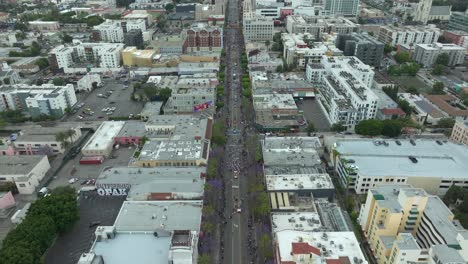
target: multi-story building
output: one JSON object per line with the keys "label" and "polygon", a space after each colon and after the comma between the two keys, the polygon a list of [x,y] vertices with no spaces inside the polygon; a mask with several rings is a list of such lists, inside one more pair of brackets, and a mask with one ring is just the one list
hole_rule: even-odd
{"label": "multi-story building", "polygon": [[85,156],[102,156],[107,157],[111,154],[114,143],[114,139],[120,132],[125,125],[125,121],[104,121],[99,127],[96,131],[81,149],[81,153]]}
{"label": "multi-story building", "polygon": [[444,31],[443,33],[443,37],[451,41],[451,43],[453,43],[462,47],[466,49],[468,49],[468,32],[466,32],[458,30],[453,30],[451,31]]}
{"label": "multi-story building", "polygon": [[0,183],[14,182],[20,194],[33,194],[36,188],[50,168],[50,164],[46,155],[40,155],[22,156],[17,155],[13,156],[0,156]]}
{"label": "multi-story building", "polygon": [[17,110],[29,113],[32,117],[36,117],[40,115],[48,115],[56,117],[61,117],[65,113],[67,108],[71,108],[77,101],[75,90],[72,84],[68,84],[64,86],[57,86],[50,84],[43,84],[42,86],[22,84],[16,85],[4,85],[0,87],[0,111]]}
{"label": "multi-story building", "polygon": [[122,43],[124,40],[124,31],[121,25],[120,21],[111,20],[107,20],[101,24],[93,27],[95,28],[92,28],[98,33],[97,36],[99,37],[95,37],[95,40],[113,43]]}
{"label": "multi-story building", "polygon": [[[454,215],[444,204],[438,196],[428,194],[422,189],[414,188],[410,185],[401,184],[383,185],[370,189],[365,204],[361,208],[358,220],[378,264],[396,263],[401,264],[414,262],[433,263],[429,259],[433,257],[429,255],[429,250],[436,245],[456,249],[451,252],[461,258],[468,244],[468,231],[453,223]],[[436,260],[435,263],[443,263]]]}
{"label": "multi-story building", "polygon": [[288,129],[296,129],[302,125],[307,124],[303,116],[299,111],[292,94],[281,94],[272,93],[268,94],[253,94],[253,105],[255,113],[255,122],[258,127],[264,130],[269,131]]}
{"label": "multi-story building", "polygon": [[413,21],[417,21],[421,22],[425,24],[427,23],[429,19],[429,15],[431,10],[433,0],[423,0],[419,2],[415,12],[414,15]]}
{"label": "multi-story building", "polygon": [[183,53],[183,49],[184,39],[179,35],[172,35],[168,36],[161,36],[151,42],[151,46],[158,50],[160,54],[164,55],[169,54],[174,54],[178,55]]}
{"label": "multi-story building", "polygon": [[345,56],[355,56],[360,59],[364,63],[375,67],[379,67],[383,56],[384,50],[384,44],[381,42],[366,34],[350,33],[352,34],[339,34],[336,41],[336,47],[342,50]]}
{"label": "multi-story building", "polygon": [[456,120],[454,127],[453,126],[452,133],[450,139],[455,142],[458,143],[463,144],[468,146],[468,120],[464,120],[460,118]]}
{"label": "multi-story building", "polygon": [[136,47],[139,49],[143,49],[144,47],[142,31],[139,29],[133,29],[124,34],[124,42],[126,46]]}
{"label": "multi-story building", "polygon": [[339,15],[343,16],[356,17],[359,13],[359,8],[360,0],[325,0],[324,3],[324,12],[322,12],[326,15]]}
{"label": "multi-story building", "polygon": [[394,46],[400,45],[404,45],[413,46],[417,44],[429,44],[433,43],[437,41],[440,35],[440,30],[433,25],[421,26],[401,26],[387,25],[385,26],[381,26],[379,32],[378,36],[378,40],[386,44]]}
{"label": "multi-story building", "polygon": [[[120,68],[121,62],[121,53],[125,45],[121,43],[84,43],[74,40],[72,45],[68,46],[61,45],[56,47],[49,52],[49,60],[52,70],[62,70],[65,72],[73,72],[74,64],[91,63],[99,68],[106,68],[111,69]],[[90,65],[81,66],[86,69]]]}
{"label": "multi-story building", "polygon": [[451,142],[444,142],[437,140],[414,139],[408,140],[398,140],[376,139],[372,140],[360,139],[339,141],[333,147],[334,153],[332,157],[338,177],[344,187],[354,189],[357,194],[367,193],[371,188],[381,185],[404,183],[410,184],[418,188],[423,188],[429,193],[436,195],[444,195],[450,186],[455,185],[468,188],[468,176],[466,172],[468,168],[466,161],[468,157],[468,150],[466,146],[455,144]]}
{"label": "multi-story building", "polygon": [[16,139],[12,143],[17,154],[22,155],[54,155],[58,153],[64,153],[66,149],[63,143],[57,140],[56,135],[59,133],[66,133],[73,131],[69,136],[63,140],[72,144],[78,140],[82,135],[79,127],[67,127],[63,126],[49,127],[39,127],[35,126],[33,127],[27,127],[21,130]]}
{"label": "multi-story building", "polygon": [[223,33],[221,27],[212,26],[208,26],[207,24],[199,23],[194,25],[184,33],[184,42],[182,48],[184,53],[193,53],[218,52],[222,51],[223,45]]}
{"label": "multi-story building", "polygon": [[461,12],[453,12],[451,15],[449,22],[448,28],[452,30],[459,30],[463,31],[468,32],[468,12],[463,13]]}
{"label": "multi-story building", "polygon": [[101,87],[102,85],[101,75],[89,73],[87,74],[77,81],[76,91],[85,91],[89,92],[93,90],[94,88]]}
{"label": "multi-story building", "polygon": [[137,47],[130,46],[125,48],[122,52],[122,57],[123,65],[129,67],[137,66],[138,67],[151,67],[153,63],[153,58],[156,54],[155,50],[150,49],[146,50],[141,50],[137,49]]}
{"label": "multi-story building", "polygon": [[329,33],[348,34],[357,31],[357,25],[348,19],[343,17],[323,16],[292,15],[286,17],[286,28],[289,33],[311,33],[313,40],[321,40],[324,33]]}
{"label": "multi-story building", "polygon": [[343,55],[343,52],[336,47],[334,43],[321,42],[311,43],[312,35],[308,33],[298,33],[296,34],[282,33],[281,37],[282,39],[284,49],[283,50],[283,57],[287,65],[291,65],[296,66],[300,68],[304,68],[310,62],[319,63],[324,55],[332,56],[336,56]]}
{"label": "multi-story building", "polygon": [[461,64],[464,62],[465,54],[465,48],[459,46],[454,44],[434,43],[432,44],[417,44],[414,51],[413,55],[413,59],[424,67],[432,67],[435,63],[439,55],[443,54],[447,54],[449,56],[449,60],[447,66],[453,66]]}
{"label": "multi-story building", "polygon": [[31,31],[47,32],[52,31],[56,31],[60,30],[60,25],[58,21],[30,21],[29,23],[28,21],[28,26]]}
{"label": "multi-story building", "polygon": [[124,29],[124,33],[127,32],[129,32],[136,29],[141,31],[142,32],[146,31],[147,30],[147,26],[145,20],[143,19],[137,19],[133,20],[130,20],[122,21],[121,24]]}
{"label": "multi-story building", "polygon": [[320,101],[321,106],[324,108],[328,118],[331,123],[341,123],[348,129],[353,129],[356,124],[363,120],[375,118],[377,111],[377,97],[371,89],[373,81],[374,72],[369,66],[363,63],[357,57],[328,57],[324,56],[320,63],[309,63],[306,68],[306,78],[317,85],[318,94],[317,96]]}
{"label": "multi-story building", "polygon": [[273,39],[273,33],[274,21],[270,18],[264,17],[256,14],[253,9],[251,0],[249,0],[243,2],[243,29],[244,39],[247,41],[264,41],[269,40],[269,41]]}

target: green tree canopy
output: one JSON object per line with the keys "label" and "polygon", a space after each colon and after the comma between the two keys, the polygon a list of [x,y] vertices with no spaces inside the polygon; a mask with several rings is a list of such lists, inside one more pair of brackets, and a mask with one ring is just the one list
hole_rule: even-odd
{"label": "green tree canopy", "polygon": [[53,79],[53,84],[57,86],[63,86],[65,85],[65,81],[64,79],[60,77],[57,77]]}
{"label": "green tree canopy", "polygon": [[340,122],[336,123],[331,126],[331,131],[338,132],[342,132],[346,130],[346,127]]}
{"label": "green tree canopy", "polygon": [[439,120],[437,124],[437,127],[442,128],[452,128],[454,126],[455,122],[456,121],[452,118],[443,118]]}
{"label": "green tree canopy", "polygon": [[440,95],[446,94],[445,93],[444,88],[444,84],[441,82],[435,82],[433,85],[433,87],[431,91],[431,94]]}
{"label": "green tree canopy", "polygon": [[402,123],[398,120],[385,120],[381,123],[383,123],[382,132],[381,132],[383,136],[392,137],[397,137],[401,135],[402,129]]}
{"label": "green tree canopy", "polygon": [[435,63],[438,64],[445,66],[447,66],[449,62],[449,55],[446,53],[443,53],[439,54],[437,58]]}
{"label": "green tree canopy", "polygon": [[364,120],[358,123],[355,128],[355,131],[357,134],[369,136],[376,136],[381,134],[382,133],[383,125],[381,121],[373,119],[368,119],[370,120]]}
{"label": "green tree canopy", "polygon": [[443,73],[443,69],[444,69],[443,65],[439,64],[436,64],[432,70],[431,73],[434,75],[442,75]]}
{"label": "green tree canopy", "polygon": [[35,63],[41,70],[48,67],[49,66],[49,62],[47,58],[39,58]]}
{"label": "green tree canopy", "polygon": [[398,52],[394,55],[394,59],[400,64],[407,62],[409,62],[411,59],[410,54],[407,52]]}
{"label": "green tree canopy", "polygon": [[314,132],[316,131],[314,124],[311,122],[309,122],[306,129],[307,135],[309,136]]}

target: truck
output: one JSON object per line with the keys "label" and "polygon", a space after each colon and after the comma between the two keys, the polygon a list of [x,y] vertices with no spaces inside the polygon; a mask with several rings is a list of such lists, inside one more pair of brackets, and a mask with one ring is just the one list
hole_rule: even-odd
{"label": "truck", "polygon": [[104,157],[102,156],[85,156],[78,162],[82,165],[91,165],[102,164],[104,160]]}

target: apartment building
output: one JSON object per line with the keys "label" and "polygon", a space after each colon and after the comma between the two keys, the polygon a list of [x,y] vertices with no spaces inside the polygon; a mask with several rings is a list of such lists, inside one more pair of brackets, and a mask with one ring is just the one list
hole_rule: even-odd
{"label": "apartment building", "polygon": [[461,144],[467,145],[468,147],[468,120],[458,119],[457,119],[454,126],[452,130],[452,133],[450,139],[455,142]]}
{"label": "apartment building", "polygon": [[289,33],[309,33],[312,35],[312,39],[317,40],[321,40],[324,33],[350,34],[351,33],[357,31],[358,27],[357,25],[348,19],[343,17],[325,16],[292,15],[286,17],[286,28]]}
{"label": "apartment building", "polygon": [[124,42],[126,47],[132,46],[136,47],[139,49],[143,49],[144,47],[143,35],[141,30],[139,29],[133,29],[124,34]]}
{"label": "apartment building", "polygon": [[23,84],[19,84],[15,85],[6,85],[0,86],[0,110],[2,111],[17,110],[29,113],[32,117],[36,117],[40,115],[49,115],[55,117],[61,117],[65,113],[65,109],[73,107],[77,101],[75,90],[72,84],[68,84],[64,86],[56,86],[52,84],[44,84],[40,86]]}
{"label": "apartment building", "polygon": [[454,214],[444,204],[438,196],[428,194],[422,189],[405,184],[396,184],[392,185],[381,185],[369,190],[365,204],[361,208],[358,220],[364,234],[367,238],[370,247],[379,264],[397,263],[401,264],[414,262],[421,263],[443,263],[433,259],[434,254],[429,254],[430,249],[440,253],[441,250],[433,246],[456,249],[451,252],[462,259],[468,245],[468,231],[453,222]]}
{"label": "apartment building", "polygon": [[320,63],[309,63],[306,68],[306,79],[317,85],[318,98],[321,105],[324,108],[329,120],[332,124],[341,122],[348,129],[353,129],[356,124],[363,120],[371,119],[375,118],[377,111],[377,97],[371,89],[373,80],[374,73],[372,69],[355,57],[328,57],[324,56]]}
{"label": "apartment building", "polygon": [[203,23],[197,23],[183,33],[184,43],[183,41],[182,49],[184,54],[193,54],[211,52],[221,52],[223,45],[223,35],[222,28],[215,26],[209,26]]}
{"label": "apartment building", "polygon": [[468,184],[468,162],[468,148],[463,145],[429,139],[392,140],[384,139],[354,139],[337,141],[333,147],[335,154],[331,155],[335,165],[335,169],[343,186],[353,189],[359,194],[366,193],[372,188],[381,185],[397,184],[401,183],[410,184],[417,188],[421,188],[433,195],[444,195],[451,185],[455,185],[466,188]]}
{"label": "apartment building", "polygon": [[286,129],[296,129],[300,126],[307,124],[302,113],[300,113],[292,94],[282,94],[271,93],[267,94],[253,94],[253,106],[255,113],[255,122],[258,128],[269,131],[274,131]]}
{"label": "apartment building", "polygon": [[413,53],[413,59],[424,67],[432,67],[435,63],[439,55],[444,53],[449,56],[449,60],[447,66],[453,66],[461,64],[464,62],[465,54],[465,48],[459,46],[454,44],[448,43],[435,43],[431,44],[417,44]]}
{"label": "apartment building", "polygon": [[94,39],[100,41],[108,42],[113,43],[122,43],[124,39],[124,31],[121,25],[120,21],[111,20],[107,20],[99,25],[93,27],[94,31],[98,33]]}
{"label": "apartment building", "polygon": [[378,36],[378,40],[386,44],[394,46],[401,45],[413,46],[417,44],[428,44],[435,43],[438,39],[441,33],[439,29],[433,25],[421,26],[401,26],[388,25],[380,27]]}
{"label": "apartment building", "polygon": [[384,44],[381,42],[366,34],[352,33],[350,34],[339,34],[336,40],[336,47],[341,50],[345,56],[355,56],[364,63],[371,66],[379,67],[383,56],[384,50]]}
{"label": "apartment building", "polygon": [[459,30],[463,31],[468,32],[468,12],[462,13],[464,12],[452,12],[451,16],[449,21],[448,28],[452,30]]}
{"label": "apartment building", "polygon": [[81,68],[88,68],[90,63],[99,68],[119,68],[121,64],[121,53],[125,45],[121,43],[84,43],[74,40],[72,45],[68,46],[60,45],[56,47],[49,52],[49,60],[52,70],[63,70],[65,73],[72,72],[74,67]]}
{"label": "apartment building", "polygon": [[255,13],[250,0],[243,2],[244,9],[243,16],[243,29],[244,39],[247,41],[264,41],[269,40],[270,42],[273,38],[273,33],[274,21],[270,18],[265,17],[258,15]]}
{"label": "apartment building", "polygon": [[28,22],[28,26],[31,31],[46,32],[51,32],[59,31],[60,29],[60,25],[58,21],[41,21],[37,20],[39,21],[32,21]]}
{"label": "apartment building", "polygon": [[326,0],[324,1],[323,12],[325,15],[338,15],[352,17],[356,17],[359,13],[359,8],[360,0]]}

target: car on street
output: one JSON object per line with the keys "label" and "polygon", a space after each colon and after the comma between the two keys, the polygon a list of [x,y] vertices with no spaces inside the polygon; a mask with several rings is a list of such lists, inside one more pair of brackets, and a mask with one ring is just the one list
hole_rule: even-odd
{"label": "car on street", "polygon": [[234,179],[237,179],[239,175],[239,173],[236,169],[234,172],[233,170],[233,175]]}
{"label": "car on street", "polygon": [[237,214],[238,213],[241,213],[242,211],[240,207],[236,209]]}
{"label": "car on street", "polygon": [[68,183],[72,184],[78,181],[78,178],[73,178],[69,179]]}

